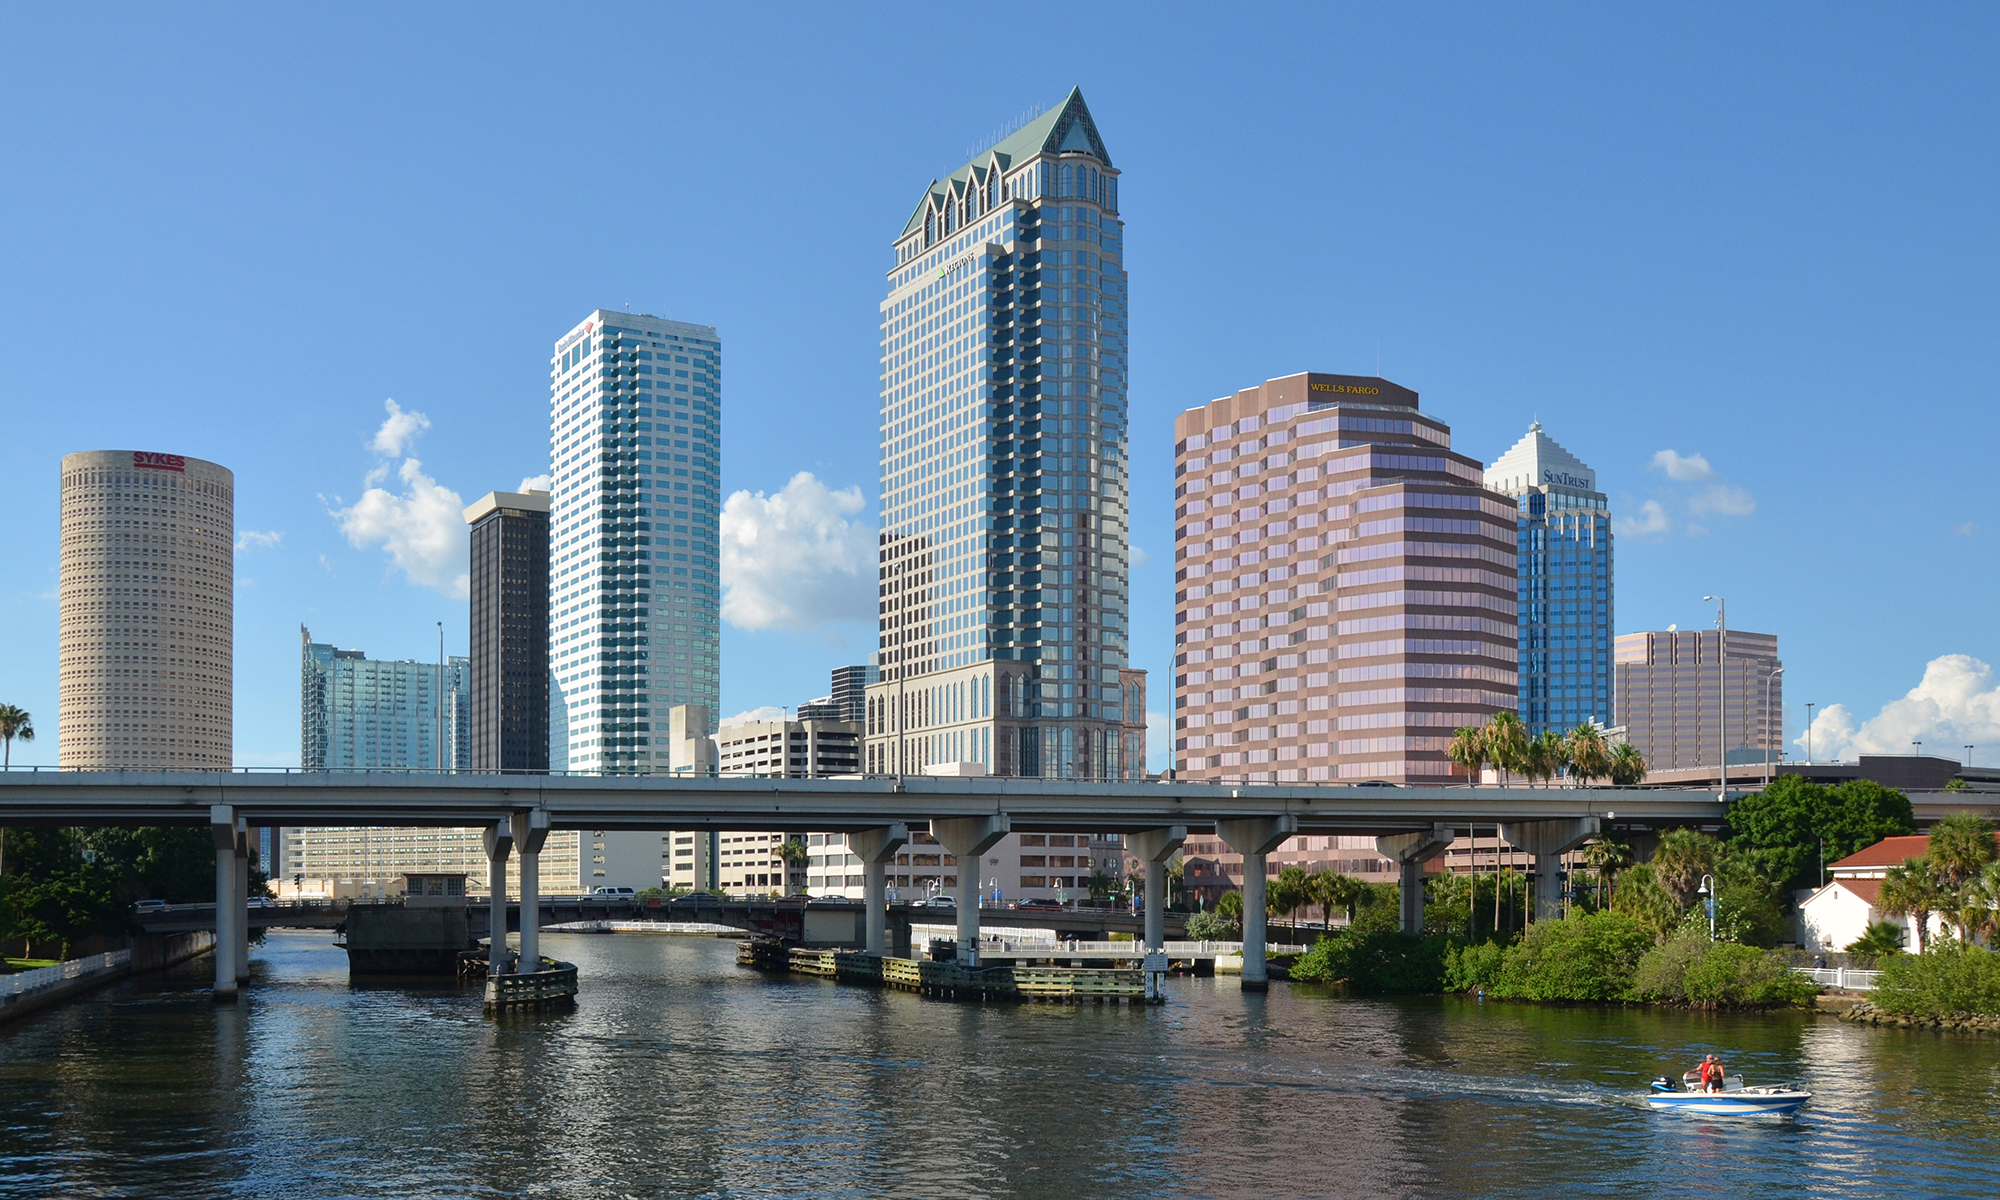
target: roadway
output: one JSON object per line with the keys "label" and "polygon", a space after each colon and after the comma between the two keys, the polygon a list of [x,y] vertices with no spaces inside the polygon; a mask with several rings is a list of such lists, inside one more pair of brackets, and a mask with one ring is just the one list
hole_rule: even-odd
{"label": "roadway", "polygon": [[796,832],[846,832],[941,819],[1005,816],[1015,832],[1131,832],[1175,826],[1206,834],[1220,821],[1282,816],[1296,821],[1298,833],[1388,835],[1432,830],[1436,826],[1599,818],[1659,825],[1720,824],[1727,809],[1712,790],[1636,788],[1451,788],[1318,785],[1216,785],[1197,783],[1112,783],[1002,778],[741,779],[250,771],[181,772],[16,770],[0,773],[0,825],[209,825],[212,806],[227,806],[250,826],[491,826],[522,810],[540,810],[552,829],[759,829]]}

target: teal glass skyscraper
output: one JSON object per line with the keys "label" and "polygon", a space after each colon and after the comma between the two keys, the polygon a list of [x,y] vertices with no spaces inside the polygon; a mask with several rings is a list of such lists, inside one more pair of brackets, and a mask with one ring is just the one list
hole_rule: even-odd
{"label": "teal glass skyscraper", "polygon": [[1526,436],[1485,470],[1486,487],[1514,498],[1517,504],[1519,672],[1519,714],[1531,732],[1566,731],[1587,720],[1610,726],[1614,717],[1611,669],[1614,606],[1613,539],[1607,496],[1596,490],[1594,471],[1544,433],[1535,421]]}
{"label": "teal glass skyscraper", "polygon": [[1079,91],[924,191],[896,239],[881,320],[880,681],[867,689],[868,770],[882,774],[978,767],[995,774],[1057,778],[1129,778],[1144,770],[1144,673],[1129,668],[1129,528],[1127,490],[1127,293],[1116,169]]}

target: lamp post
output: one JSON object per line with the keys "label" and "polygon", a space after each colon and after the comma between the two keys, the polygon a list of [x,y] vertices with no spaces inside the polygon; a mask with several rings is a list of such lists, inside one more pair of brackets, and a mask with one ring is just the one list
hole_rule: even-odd
{"label": "lamp post", "polygon": [[1697,894],[1703,897],[1709,926],[1710,940],[1712,944],[1715,940],[1716,903],[1713,888],[1713,880],[1711,875],[1703,874]]}
{"label": "lamp post", "polygon": [[1726,606],[1724,598],[1719,596],[1704,596],[1703,600],[1718,603],[1717,627],[1718,633],[1718,703],[1719,799],[1726,799],[1727,784],[1726,681]]}
{"label": "lamp post", "polygon": [[1972,765],[1970,761],[1974,747],[1972,744],[1967,744],[1962,747],[1965,751],[1964,767],[1968,768]]}
{"label": "lamp post", "polygon": [[1767,716],[1766,744],[1765,753],[1767,767],[1765,784],[1767,788],[1771,785],[1774,771],[1773,759],[1775,751],[1781,743],[1781,730],[1775,737],[1768,727],[1774,723],[1774,711],[1772,703],[1775,680],[1785,670],[1781,665],[1772,669],[1767,676],[1766,684]]}
{"label": "lamp post", "polygon": [[1805,706],[1807,710],[1807,717],[1808,765],[1813,761],[1812,740],[1812,733],[1813,721],[1812,710],[1817,702],[1807,702]]}
{"label": "lamp post", "polygon": [[439,651],[438,702],[436,711],[438,756],[437,761],[437,771],[441,774],[445,771],[444,741],[445,664],[444,647],[444,638],[441,620],[437,622]]}

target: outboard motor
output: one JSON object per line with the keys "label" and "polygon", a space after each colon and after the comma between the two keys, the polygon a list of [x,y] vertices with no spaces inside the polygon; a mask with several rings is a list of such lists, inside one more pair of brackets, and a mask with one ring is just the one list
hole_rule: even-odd
{"label": "outboard motor", "polygon": [[1673,1092],[1677,1090],[1673,1082],[1669,1077],[1656,1077],[1651,1083],[1650,1088],[1653,1092]]}

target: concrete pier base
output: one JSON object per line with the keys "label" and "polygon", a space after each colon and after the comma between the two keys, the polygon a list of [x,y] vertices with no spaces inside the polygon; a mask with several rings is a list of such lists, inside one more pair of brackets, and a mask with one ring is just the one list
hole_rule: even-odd
{"label": "concrete pier base", "polygon": [[1500,836],[1510,845],[1535,859],[1534,920],[1560,919],[1563,914],[1562,855],[1600,833],[1600,817],[1585,817],[1504,824],[1500,825]]}
{"label": "concrete pier base", "polygon": [[1298,821],[1295,815],[1276,816],[1217,821],[1216,826],[1218,836],[1244,857],[1243,910],[1243,953],[1242,986],[1245,991],[1268,991],[1268,970],[1266,961],[1267,895],[1267,854],[1297,833]]}
{"label": "concrete pier base", "polygon": [[1424,900],[1423,863],[1443,853],[1452,843],[1455,834],[1448,828],[1440,825],[1429,831],[1386,836],[1375,839],[1378,853],[1397,862],[1399,866],[1399,927],[1404,934],[1421,937],[1424,932]]}
{"label": "concrete pier base", "polygon": [[483,839],[489,862],[489,895],[490,941],[488,965],[488,979],[505,973],[507,949],[507,918],[506,860],[511,851],[513,843],[511,821],[500,821],[484,830]]}
{"label": "concrete pier base", "polygon": [[848,847],[862,862],[864,871],[865,949],[867,954],[879,957],[887,953],[887,927],[886,869],[898,850],[909,841],[907,824],[899,822],[884,827],[853,832],[848,835]]}
{"label": "concrete pier base", "polygon": [[958,885],[957,900],[957,943],[959,964],[969,968],[978,966],[980,915],[979,873],[983,854],[1010,832],[1010,821],[1005,813],[981,817],[938,819],[931,822],[932,833],[956,861]]}
{"label": "concrete pier base", "polygon": [[540,969],[539,938],[539,853],[550,832],[549,814],[541,808],[513,813],[511,827],[515,846],[520,855],[520,963],[522,972],[534,972]]}
{"label": "concrete pier base", "polygon": [[1143,902],[1146,998],[1155,1003],[1164,1000],[1163,981],[1166,972],[1164,927],[1165,922],[1167,862],[1186,841],[1186,826],[1171,827],[1138,832],[1127,836],[1127,846],[1145,865],[1144,896]]}

